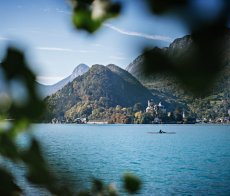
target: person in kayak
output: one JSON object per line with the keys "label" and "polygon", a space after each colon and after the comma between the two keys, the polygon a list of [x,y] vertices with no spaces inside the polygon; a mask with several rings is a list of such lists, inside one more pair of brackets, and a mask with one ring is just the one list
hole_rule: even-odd
{"label": "person in kayak", "polygon": [[167,133],[165,132],[160,129],[159,133]]}

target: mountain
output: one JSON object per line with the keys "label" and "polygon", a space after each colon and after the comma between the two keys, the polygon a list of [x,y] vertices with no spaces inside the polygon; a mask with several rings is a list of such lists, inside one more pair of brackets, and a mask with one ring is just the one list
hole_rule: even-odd
{"label": "mountain", "polygon": [[71,82],[77,77],[85,73],[89,70],[89,67],[87,65],[83,64],[79,64],[73,71],[72,74],[60,81],[55,84],[51,85],[45,85],[38,83],[38,88],[41,93],[42,97],[44,98],[50,95],[51,95],[61,89],[67,84],[70,82]]}
{"label": "mountain", "polygon": [[[222,31],[200,34],[188,35],[174,40],[168,47],[162,48],[154,48],[146,51],[129,64],[126,69],[129,72],[150,89],[161,89],[165,92],[174,93],[171,91],[172,87],[175,91],[177,85],[180,84],[185,87],[188,87],[194,86],[202,91],[206,91],[220,74],[219,80],[223,76],[224,71],[221,74],[221,70],[228,70],[230,66],[230,29],[223,29]],[[186,88],[184,88],[181,92],[185,90],[186,92]],[[151,75],[147,74],[151,71]]]}
{"label": "mountain", "polygon": [[74,113],[80,113],[90,115],[95,108],[106,108],[115,107],[119,105],[123,107],[128,107],[132,106],[137,103],[142,103],[140,104],[146,105],[148,99],[154,99],[157,103],[160,99],[156,96],[153,96],[150,91],[146,88],[135,78],[131,74],[115,65],[111,65],[105,66],[96,64],[92,66],[89,71],[70,82],[60,90],[52,95],[46,98],[45,101],[48,107],[47,112],[46,119],[50,121],[54,117],[59,119],[65,116],[70,116]]}
{"label": "mountain", "polygon": [[[216,49],[211,48],[207,48],[206,43],[207,40],[204,41],[205,44],[197,46],[194,42],[193,37],[189,35],[177,39],[170,44],[169,47],[163,48],[154,48],[140,55],[131,63],[127,66],[126,70],[139,80],[140,82],[154,94],[160,92],[159,96],[163,96],[167,100],[178,102],[185,105],[200,118],[216,118],[222,116],[228,116],[228,109],[230,109],[230,90],[229,92],[230,78],[230,30],[228,29],[223,32],[221,37],[217,37],[214,43],[217,44],[222,43],[221,47]],[[207,84],[211,83],[207,75],[219,73],[215,79],[212,86],[210,85],[210,90],[205,94],[201,96],[194,95],[186,88],[181,88],[183,85],[176,75],[177,74],[172,75],[169,73],[175,73],[168,69],[170,72],[157,72],[150,75],[146,75],[144,69],[146,69],[146,64],[145,60],[146,54],[150,56],[155,54],[159,54],[170,60],[174,63],[174,69],[183,69],[183,67],[176,67],[176,65],[183,65],[187,57],[191,61],[188,73],[186,73],[189,79],[193,82],[202,85],[198,82],[203,80]],[[161,58],[159,61],[152,61],[152,66],[156,64],[157,69],[164,68],[164,64],[157,65],[161,62]],[[206,50],[200,57],[200,53],[197,54],[197,48],[199,48],[198,52],[204,49]],[[207,63],[208,64],[202,67],[199,63]],[[212,58],[212,54],[216,54],[217,57]],[[209,39],[208,34],[204,39]],[[218,65],[214,64],[220,60]],[[221,60],[216,58],[221,57]],[[198,75],[198,80],[195,79]]]}

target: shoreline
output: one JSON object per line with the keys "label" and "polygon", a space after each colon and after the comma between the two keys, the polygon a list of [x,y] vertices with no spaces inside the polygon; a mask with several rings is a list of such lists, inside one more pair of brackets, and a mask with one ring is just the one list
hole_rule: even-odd
{"label": "shoreline", "polygon": [[102,125],[107,126],[134,126],[132,125],[139,126],[145,126],[149,125],[156,126],[166,126],[170,125],[175,126],[189,126],[193,125],[194,126],[230,126],[230,123],[223,123],[219,124],[215,123],[203,123],[187,124],[165,124],[167,123],[163,124],[124,124],[120,123],[119,125],[119,123],[115,124],[103,123],[87,123],[83,124],[69,123],[55,123],[57,124],[51,123],[31,123],[34,124],[39,124],[56,125],[69,125],[86,126],[104,126]]}

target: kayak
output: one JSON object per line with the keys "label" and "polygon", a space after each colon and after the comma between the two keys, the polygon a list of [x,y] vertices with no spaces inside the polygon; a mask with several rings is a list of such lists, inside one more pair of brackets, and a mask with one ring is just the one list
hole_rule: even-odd
{"label": "kayak", "polygon": [[146,132],[149,134],[176,134],[176,132],[161,132],[163,133],[157,132]]}

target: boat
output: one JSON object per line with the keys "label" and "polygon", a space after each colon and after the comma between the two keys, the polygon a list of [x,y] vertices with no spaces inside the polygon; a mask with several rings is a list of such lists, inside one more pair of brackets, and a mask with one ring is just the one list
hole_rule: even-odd
{"label": "boat", "polygon": [[176,132],[161,132],[157,131],[159,132],[146,132],[149,134],[176,134]]}

